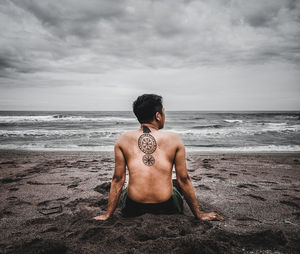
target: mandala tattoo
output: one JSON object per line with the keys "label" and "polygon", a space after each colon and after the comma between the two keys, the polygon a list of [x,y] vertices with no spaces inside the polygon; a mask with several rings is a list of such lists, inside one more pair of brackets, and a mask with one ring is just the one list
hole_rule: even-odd
{"label": "mandala tattoo", "polygon": [[151,154],[156,150],[157,146],[156,139],[155,141],[154,137],[150,134],[145,133],[140,136],[138,141],[138,145],[141,151],[147,154]]}
{"label": "mandala tattoo", "polygon": [[157,146],[157,144],[155,139],[150,133],[149,135],[150,130],[149,128],[145,128],[145,125],[143,131],[144,133],[139,137],[138,141],[138,145],[140,150],[145,154],[142,159],[144,164],[148,166],[150,166],[154,165],[155,161],[154,157],[151,154],[156,150]]}
{"label": "mandala tattoo", "polygon": [[155,162],[155,161],[154,157],[150,154],[149,156],[149,154],[145,154],[143,157],[143,163],[148,166],[152,166]]}

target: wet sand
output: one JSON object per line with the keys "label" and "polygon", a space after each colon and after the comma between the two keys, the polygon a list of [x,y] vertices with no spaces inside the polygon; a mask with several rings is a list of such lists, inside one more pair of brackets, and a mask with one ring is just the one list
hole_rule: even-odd
{"label": "wet sand", "polygon": [[207,222],[195,220],[185,202],[185,215],[155,215],[147,214],[135,218],[125,219],[116,214],[106,222],[92,221],[92,217],[101,214],[106,210],[108,194],[114,165],[113,154],[108,152],[48,152],[0,151],[0,253],[300,253],[300,155],[295,153],[287,154],[212,154],[188,153],[187,160],[188,169],[196,192],[201,211],[216,211],[226,218],[222,221]]}

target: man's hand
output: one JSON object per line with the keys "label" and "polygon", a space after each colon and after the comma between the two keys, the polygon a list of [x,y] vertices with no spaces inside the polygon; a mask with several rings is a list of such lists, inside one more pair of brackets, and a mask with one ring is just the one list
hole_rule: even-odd
{"label": "man's hand", "polygon": [[104,215],[93,217],[94,220],[107,220],[110,216],[106,214]]}
{"label": "man's hand", "polygon": [[209,212],[211,213],[201,213],[200,217],[199,215],[198,218],[198,219],[207,221],[216,220],[224,220],[224,218],[218,214],[214,212]]}

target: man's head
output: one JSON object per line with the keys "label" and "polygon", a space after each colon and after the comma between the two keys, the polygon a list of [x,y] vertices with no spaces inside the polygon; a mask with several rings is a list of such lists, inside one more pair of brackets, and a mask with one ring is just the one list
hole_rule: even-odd
{"label": "man's head", "polygon": [[158,95],[152,94],[144,94],[140,96],[133,102],[133,111],[137,118],[140,123],[151,123],[155,122],[158,126],[160,130],[162,128],[164,127],[165,115],[162,103],[162,97]]}

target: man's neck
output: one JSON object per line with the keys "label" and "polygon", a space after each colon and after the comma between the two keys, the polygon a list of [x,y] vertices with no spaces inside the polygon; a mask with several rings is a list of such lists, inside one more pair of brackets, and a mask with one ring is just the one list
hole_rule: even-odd
{"label": "man's neck", "polygon": [[159,128],[156,124],[150,123],[143,123],[141,124],[141,128],[142,130],[144,125],[145,126],[149,128],[156,129],[154,130],[159,130]]}

